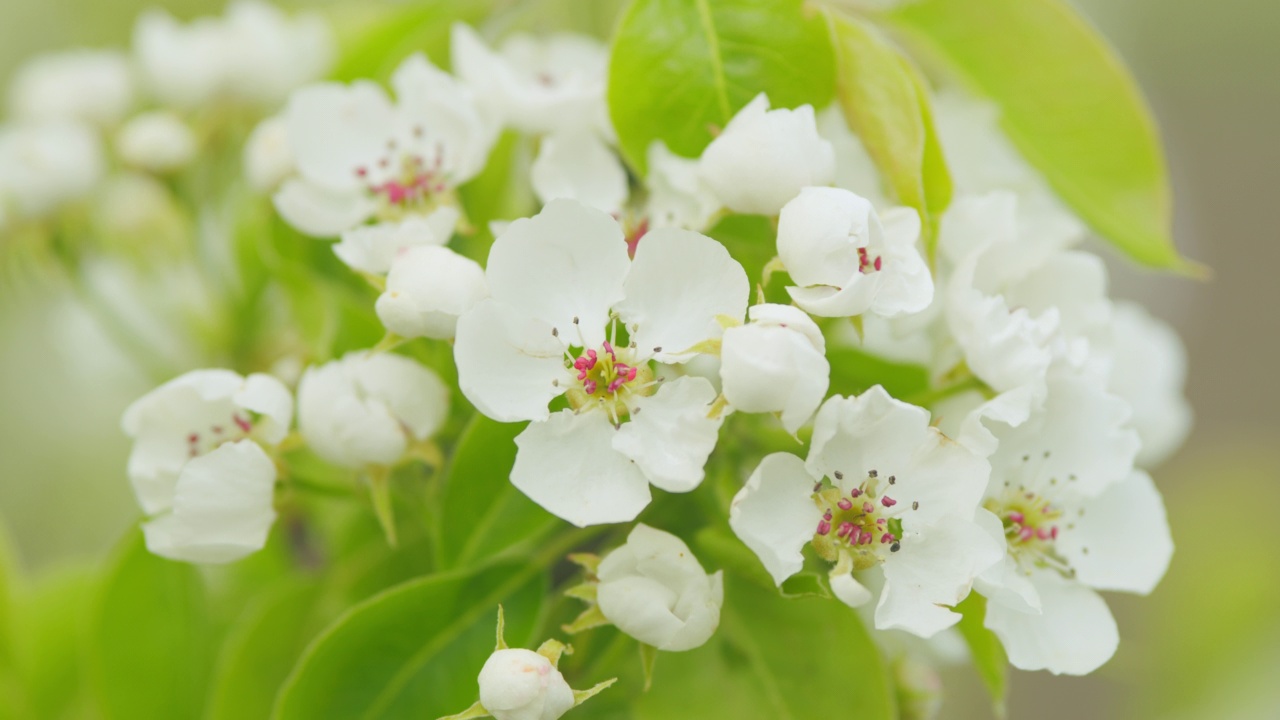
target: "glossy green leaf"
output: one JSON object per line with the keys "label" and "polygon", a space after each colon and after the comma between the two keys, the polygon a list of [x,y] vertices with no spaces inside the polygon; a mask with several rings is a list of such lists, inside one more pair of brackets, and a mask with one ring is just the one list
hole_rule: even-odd
{"label": "glossy green leaf", "polygon": [[512,646],[529,643],[547,585],[540,567],[520,564],[432,575],[394,587],[350,609],[312,643],[282,689],[272,716],[280,720],[311,720],[322,717],[361,719],[434,718],[465,709],[477,699],[476,675],[493,648],[497,605],[505,606],[507,637]]}
{"label": "glossy green leaf", "polygon": [[1037,167],[1065,200],[1105,238],[1139,262],[1159,268],[1188,269],[1190,264],[1178,257],[1171,235],[1171,196],[1165,163],[1155,123],[1133,80],[1119,58],[1091,26],[1063,0],[926,0],[905,4],[888,17],[927,56],[936,58],[979,94],[993,100],[1001,110],[1004,129],[1030,163]]}
{"label": "glossy green leaf", "polygon": [[928,91],[920,74],[907,58],[872,27],[853,19],[841,17],[833,13],[828,16],[837,65],[837,95],[849,126],[857,133],[899,201],[918,210],[924,222],[926,247],[931,258],[936,245],[937,222],[951,200],[952,186],[933,121]]}
{"label": "glossy green leaf", "polygon": [[523,423],[500,423],[476,413],[456,446],[446,477],[438,522],[440,553],[443,567],[466,567],[484,559],[493,557],[519,543],[540,537],[557,524],[555,519],[531,501],[512,485],[509,479],[516,455],[515,437],[526,427]]}
{"label": "glossy green leaf", "polygon": [[213,647],[203,584],[198,571],[193,566],[162,559],[146,551],[141,534],[134,531],[119,550],[102,588],[91,632],[92,648],[91,664],[105,717],[132,720],[140,718],[194,718],[202,715]]}
{"label": "glossy green leaf", "polygon": [[816,718],[855,716],[861,720],[889,720],[895,717],[892,682],[878,652],[855,612],[837,601],[814,598],[788,600],[748,582],[730,576],[720,629],[706,645],[689,652],[666,654],[657,665],[652,690],[637,701],[634,716],[640,720],[668,720],[672,718],[767,718],[779,720],[809,720]]}
{"label": "glossy green leaf", "polygon": [[834,85],[833,55],[822,19],[806,11],[801,0],[636,0],[621,20],[613,42],[608,90],[610,114],[624,154],[634,167],[643,171],[648,147],[655,140],[664,140],[675,154],[695,158],[737,111],[760,92],[767,92],[774,107],[793,107],[808,103],[820,108],[831,99]]}
{"label": "glossy green leaf", "polygon": [[454,22],[478,23],[485,18],[492,4],[489,0],[419,0],[395,6],[372,3],[346,4],[338,6],[333,11],[333,26],[338,29],[339,59],[332,75],[337,80],[350,81],[362,78],[387,79],[402,60],[416,52],[425,52],[435,64],[448,67],[450,28]]}
{"label": "glossy green leaf", "polygon": [[1002,645],[994,633],[984,626],[986,599],[976,593],[972,593],[955,609],[963,615],[958,628],[969,648],[973,663],[992,699],[996,716],[1005,717],[1008,686],[1008,660]]}

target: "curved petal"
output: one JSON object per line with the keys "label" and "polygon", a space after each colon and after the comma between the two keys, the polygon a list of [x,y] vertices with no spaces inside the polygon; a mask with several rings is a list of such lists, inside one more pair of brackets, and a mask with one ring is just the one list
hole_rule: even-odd
{"label": "curved petal", "polygon": [[335,237],[361,224],[374,213],[374,205],[360,190],[344,191],[330,191],[300,179],[290,179],[283,184],[273,197],[275,207],[285,221],[304,234],[319,238]]}
{"label": "curved petal", "polygon": [[243,385],[232,398],[233,403],[247,410],[261,416],[255,426],[255,437],[260,440],[269,444],[276,444],[282,441],[289,431],[293,415],[293,398],[287,387],[278,379],[270,375],[259,373],[248,375]]}
{"label": "curved petal", "polygon": [[433,65],[423,53],[415,53],[404,60],[392,75],[391,83],[396,95],[401,137],[406,144],[415,147],[423,156],[440,158],[441,169],[452,185],[457,186],[476,176],[484,167],[499,130],[496,123],[482,115],[470,88]]}
{"label": "curved petal", "polygon": [[873,470],[882,476],[904,473],[912,465],[914,453],[927,441],[929,433],[929,412],[893,398],[878,384],[857,397],[834,397],[826,401],[818,412],[806,467],[813,477],[834,477],[837,471],[855,486]]}
{"label": "curved petal", "polygon": [[716,391],[705,378],[685,376],[663,384],[655,395],[641,398],[634,403],[631,419],[615,433],[612,443],[614,449],[634,462],[653,485],[670,492],[689,492],[703,481],[705,462],[715,447],[722,418],[708,418],[709,407],[715,401]]}
{"label": "curved petal", "polygon": [[531,180],[534,191],[542,202],[563,198],[576,200],[586,205],[611,214],[619,213],[626,202],[629,192],[627,174],[618,158],[593,130],[586,129],[559,132],[542,140],[538,155],[531,168]]}
{"label": "curved petal", "polygon": [[733,408],[745,412],[780,412],[783,427],[793,434],[812,417],[825,396],[829,386],[830,366],[825,356],[802,330],[790,327],[754,324],[727,329],[722,340],[720,377],[725,398]]}
{"label": "curved petal", "polygon": [[412,217],[401,221],[354,227],[341,233],[341,241],[333,246],[334,252],[349,268],[373,274],[384,274],[388,272],[396,258],[406,250],[413,247],[443,246],[452,236],[452,226],[445,232],[440,232],[443,224],[440,220],[456,222],[457,211],[451,208],[441,208],[426,218]]}
{"label": "curved petal", "polygon": [[717,318],[722,315],[739,321],[745,316],[750,288],[745,271],[719,242],[695,232],[673,228],[663,228],[647,233],[638,245],[630,273],[626,278],[625,299],[618,307],[618,312],[632,331],[632,339],[641,353],[651,353],[661,363],[678,363],[686,361],[696,354],[690,350],[706,340],[718,337],[722,331]]}
{"label": "curved petal", "polygon": [[285,114],[292,151],[299,171],[303,178],[333,192],[358,192],[362,183],[356,169],[371,166],[386,154],[388,142],[394,140],[396,133],[396,118],[392,103],[380,86],[368,81],[360,81],[348,86],[337,83],[321,83],[300,89],[291,96]]}
{"label": "curved petal", "polygon": [[840,574],[833,571],[829,577],[829,581],[831,589],[836,598],[850,607],[856,608],[865,605],[873,599],[872,592],[858,581],[851,573]]}
{"label": "curved petal", "polygon": [[650,502],[649,483],[636,465],[612,448],[612,438],[616,431],[602,412],[576,413],[565,409],[544,421],[533,421],[516,439],[518,452],[511,476],[512,484],[549,512],[580,527],[633,520]]}
{"label": "curved petal", "polygon": [[1093,590],[1046,572],[1034,576],[1033,581],[1042,600],[1043,611],[1039,614],[1022,613],[994,603],[988,605],[985,625],[1001,639],[1012,665],[1023,670],[1048,670],[1055,674],[1085,675],[1100,667],[1111,658],[1118,646],[1119,638],[1116,623],[1104,600]]}
{"label": "curved petal", "polygon": [[544,420],[549,416],[548,403],[562,392],[573,377],[564,367],[564,347],[547,324],[490,299],[484,300],[458,318],[454,352],[460,388],[465,396],[485,415],[498,421]]}
{"label": "curved petal", "polygon": [[273,499],[276,474],[275,464],[257,444],[248,439],[226,444],[186,464],[178,478],[172,512],[144,525],[143,529],[148,549],[155,554],[172,559],[200,563],[226,563],[239,559],[263,547],[275,518]]}
{"label": "curved petal", "polygon": [[802,547],[811,541],[822,516],[812,497],[815,479],[807,472],[801,459],[788,453],[776,453],[765,457],[732,501],[729,522],[735,533],[760,559],[778,585],[800,570],[803,565]]}
{"label": "curved petal", "polygon": [[387,405],[360,393],[351,374],[351,362],[346,359],[310,368],[303,374],[298,387],[298,420],[299,430],[315,453],[330,462],[344,467],[358,468],[371,464],[389,465],[401,458],[407,446],[407,440],[403,426]]}
{"label": "curved petal", "polygon": [[1093,588],[1147,594],[1151,592],[1163,577],[1171,560],[1174,547],[1161,494],[1145,472],[1135,471],[1125,479],[1111,486],[1084,505],[1084,514],[1074,520],[1074,528],[1066,529],[1058,542],[1059,549],[1075,571],[1077,580]]}
{"label": "curved petal", "polygon": [[974,583],[975,589],[992,603],[997,603],[1019,612],[1037,614],[1041,612],[1041,602],[1035,587],[1019,568],[1016,560],[1007,551],[1007,541],[1001,520],[992,513],[981,508],[976,514],[975,521],[998,545],[1005,549],[1003,558],[979,574]]}
{"label": "curved petal", "polygon": [[434,434],[448,416],[449,390],[433,371],[412,359],[391,353],[370,353],[348,356],[343,360],[349,364],[351,374],[362,394],[385,405],[414,438],[422,440]]}
{"label": "curved petal", "polygon": [[387,278],[385,292],[379,297],[375,306],[377,314],[389,331],[404,337],[429,337],[448,340],[455,336],[458,317],[484,299],[488,293],[484,272],[478,263],[445,247],[427,246],[407,249],[393,264]]}
{"label": "curved petal", "polygon": [[597,347],[602,343],[611,308],[624,297],[623,284],[630,266],[623,232],[618,222],[605,213],[572,200],[552,200],[536,217],[514,221],[495,241],[490,252],[486,273],[493,298],[525,313],[556,329],[572,344],[578,344],[577,331],[581,332],[586,347]]}

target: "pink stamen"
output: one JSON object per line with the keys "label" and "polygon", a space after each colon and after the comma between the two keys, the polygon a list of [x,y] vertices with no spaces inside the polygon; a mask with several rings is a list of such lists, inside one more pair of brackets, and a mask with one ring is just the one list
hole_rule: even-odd
{"label": "pink stamen", "polygon": [[897,504],[897,501],[887,496],[886,496],[881,499],[881,503],[884,507],[888,508],[892,507]]}
{"label": "pink stamen", "polygon": [[191,433],[187,439],[190,444],[194,444],[198,442],[200,436],[196,433]]}
{"label": "pink stamen", "polygon": [[848,522],[843,522],[839,527],[837,531],[837,537],[844,538],[850,535],[855,530],[852,524]]}
{"label": "pink stamen", "polygon": [[885,532],[880,538],[880,544],[886,544],[891,542],[896,538],[893,534]]}
{"label": "pink stamen", "polygon": [[861,489],[855,488],[850,491],[850,496],[854,498],[858,498],[862,493]]}
{"label": "pink stamen", "polygon": [[583,385],[585,392],[589,395],[593,395],[598,388],[598,384],[593,380],[584,380]]}
{"label": "pink stamen", "polygon": [[1051,539],[1056,540],[1058,537],[1059,529],[1057,526],[1053,526],[1050,531],[1050,535]]}
{"label": "pink stamen", "polygon": [[1023,514],[1019,512],[1012,512],[1009,514],[1009,518],[1013,523],[1021,525],[1025,523],[1025,518]]}
{"label": "pink stamen", "polygon": [[1029,541],[1035,536],[1035,532],[1032,528],[1028,527],[1022,527],[1018,534],[1019,539],[1023,541]]}
{"label": "pink stamen", "polygon": [[831,525],[828,521],[824,519],[819,522],[817,528],[817,534],[824,536],[830,533]]}
{"label": "pink stamen", "polygon": [[1051,532],[1049,528],[1042,528],[1044,527],[1038,529],[1036,533],[1038,538],[1041,540],[1048,540],[1051,536]]}
{"label": "pink stamen", "polygon": [[873,504],[869,502],[864,502],[862,510],[864,514],[870,514],[874,512],[875,508]]}
{"label": "pink stamen", "polygon": [[233,415],[232,419],[240,430],[248,434],[252,429],[252,422],[248,419],[237,415]]}
{"label": "pink stamen", "polygon": [[859,544],[866,545],[872,544],[874,540],[872,533],[864,531],[861,535],[859,539]]}
{"label": "pink stamen", "polygon": [[605,352],[609,355],[612,360],[616,362],[617,358],[615,353],[611,345],[607,340],[603,344],[603,348]]}
{"label": "pink stamen", "polygon": [[846,511],[852,509],[852,501],[845,499],[841,499],[837,504],[840,509]]}

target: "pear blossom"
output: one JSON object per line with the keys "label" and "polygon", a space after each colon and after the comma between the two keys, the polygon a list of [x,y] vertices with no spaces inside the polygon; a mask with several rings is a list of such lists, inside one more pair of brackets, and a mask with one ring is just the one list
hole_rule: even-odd
{"label": "pear blossom", "polygon": [[444,247],[426,245],[406,249],[395,259],[387,276],[386,288],[375,304],[376,312],[388,331],[405,338],[419,337],[450,339],[454,337],[458,317],[488,295],[484,271],[478,263]]}
{"label": "pear blossom", "polygon": [[347,85],[323,82],[294,92],[285,111],[289,139],[298,175],[285,181],[275,196],[276,207],[285,220],[304,233],[319,237],[334,237],[373,218],[385,222],[425,216],[437,208],[453,204],[453,190],[482,171],[496,136],[495,127],[481,116],[469,89],[434,66],[420,53],[405,60],[391,78],[398,99],[394,104],[381,87],[366,80]]}
{"label": "pear blossom", "polygon": [[1137,464],[1145,469],[1158,465],[1177,449],[1189,433],[1192,423],[1192,409],[1184,394],[1186,375],[1186,348],[1172,328],[1152,316],[1141,306],[1126,301],[1115,304],[1111,325],[1112,333],[1107,389],[1126,400],[1133,409],[1132,425],[1141,439],[1141,448],[1137,457]]}
{"label": "pear blossom", "polygon": [[495,651],[486,661],[479,674],[480,703],[496,720],[556,720],[575,706],[574,693],[560,672],[548,658],[532,650],[507,648]]}
{"label": "pear blossom", "polygon": [[99,183],[105,171],[105,162],[100,140],[93,130],[80,123],[63,121],[37,124],[0,125],[0,193],[9,197],[0,197],[0,204],[11,204],[17,215],[33,217],[46,215],[65,203],[83,198]]}
{"label": "pear blossom", "polygon": [[1050,379],[1044,407],[1018,426],[991,420],[985,421],[998,444],[990,459],[991,475],[984,502],[987,531],[1007,545],[1005,559],[980,575],[975,588],[989,599],[985,624],[999,636],[1013,665],[1027,670],[1047,669],[1054,673],[1085,674],[1105,663],[1117,648],[1118,634],[1114,619],[1096,589],[1148,594],[1165,574],[1173,548],[1162,500],[1149,476],[1132,468],[1140,443],[1137,435],[1127,424],[1130,409],[1124,401],[1106,392],[1089,378],[1056,373]]}
{"label": "pear blossom", "polygon": [[1001,547],[978,522],[989,466],[985,460],[930,427],[928,411],[894,399],[878,385],[858,397],[832,397],[819,410],[807,461],[785,452],[766,456],[731,503],[730,526],[758,556],[778,585],[803,567],[802,547],[810,542],[820,557],[834,564],[830,577],[832,590],[846,605],[859,606],[872,601],[872,592],[854,575],[874,572],[883,583],[874,614],[877,629],[900,629],[927,638],[955,624],[961,616],[947,608],[966,598],[974,578],[1001,559]]}
{"label": "pear blossom", "polygon": [[434,372],[409,358],[386,353],[353,352],[338,360],[309,368],[304,373],[298,385],[298,418],[300,431],[313,451],[322,458],[334,464],[355,469],[371,465],[392,466],[403,456],[411,443],[428,439],[447,418],[449,391]]}
{"label": "pear blossom", "polygon": [[139,16],[135,24],[132,44],[143,87],[162,104],[180,109],[191,109],[211,102],[220,94],[225,84],[225,70],[231,50],[227,41],[225,29],[220,20],[212,17],[202,17],[184,25],[165,10],[152,8]]}
{"label": "pear blossom", "polygon": [[123,161],[138,168],[157,173],[165,173],[180,169],[188,164],[194,157],[197,151],[197,143],[194,132],[176,115],[166,110],[141,114],[129,120],[119,131],[116,141],[117,151]]}
{"label": "pear blossom", "polygon": [[919,215],[911,208],[894,208],[880,215],[865,198],[839,188],[807,187],[783,207],[779,219],[777,243],[779,257],[797,286],[787,288],[796,305],[817,316],[842,317],[869,313],[889,317],[921,312],[932,303],[934,285],[927,265],[916,246],[921,228]]}
{"label": "pear blossom", "polygon": [[275,115],[264,120],[257,125],[246,140],[242,160],[246,179],[252,189],[261,193],[270,193],[296,171],[296,165],[289,142],[287,121],[281,116]]}
{"label": "pear blossom", "polygon": [[[534,218],[515,221],[495,240],[485,273],[491,296],[458,318],[455,357],[462,392],[483,414],[503,422],[532,421],[516,440],[518,452],[511,479],[515,486],[553,514],[580,526],[632,520],[650,501],[649,483],[672,492],[690,491],[702,480],[704,463],[714,446],[721,419],[711,408],[717,394],[705,378],[681,377],[666,383],[660,364],[681,364],[700,354],[700,346],[721,336],[720,316],[736,320],[745,314],[749,285],[744,271],[719,243],[691,231],[669,228],[648,232],[630,261],[622,227],[609,215],[571,200],[554,200]],[[548,404],[563,394],[570,407],[553,413]]]}
{"label": "pear blossom", "polygon": [[398,222],[385,222],[372,225],[363,225],[344,232],[341,241],[333,246],[335,254],[351,269],[372,275],[384,275],[389,272],[396,258],[411,248],[430,246],[444,246],[449,240],[461,216],[460,210],[452,206],[441,206],[424,215],[410,217]]}
{"label": "pear blossom", "polygon": [[475,91],[482,106],[503,125],[530,134],[541,135],[565,128],[591,127],[608,135],[605,93],[608,51],[600,42],[585,35],[558,34],[543,38],[514,34],[495,53],[470,27],[460,23],[453,26],[451,39],[452,68]]}
{"label": "pear blossom", "polygon": [[676,227],[701,231],[711,226],[715,218],[724,209],[702,173],[699,161],[674,154],[662,141],[653,141],[647,152],[648,175],[645,182],[649,194],[644,216],[649,228]]}
{"label": "pear blossom", "polygon": [[151,520],[142,525],[148,549],[161,557],[203,563],[229,563],[262,548],[276,516],[272,506],[277,467],[261,445],[277,445],[287,434],[292,416],[292,398],[286,387],[272,376],[257,374],[244,377],[227,370],[196,370],[170,381],[130,405],[123,415],[122,428],[135,441],[127,469],[138,501]]}
{"label": "pear blossom", "polygon": [[134,87],[127,59],[119,52],[95,50],[75,50],[38,56],[22,65],[15,74],[9,89],[9,108],[14,118],[24,121],[43,122],[69,120],[100,126],[110,126],[122,119],[132,106],[134,99]]}
{"label": "pear blossom", "polygon": [[773,304],[759,304],[748,309],[749,324],[727,328],[722,338],[720,375],[725,398],[735,410],[746,412],[780,412],[783,427],[793,434],[811,418],[825,397],[829,384],[830,366],[825,355],[825,340],[818,326],[802,311],[795,307]]}
{"label": "pear blossom", "polygon": [[628,535],[627,542],[604,557],[596,572],[598,578],[597,601],[601,613],[623,632],[659,650],[675,652],[690,650],[703,645],[718,627],[723,599],[723,572],[707,575],[686,544],[676,536],[640,523]]}
{"label": "pear blossom", "polygon": [[736,212],[774,216],[805,187],[829,185],[835,179],[835,157],[832,145],[818,134],[813,106],[805,105],[795,109],[771,109],[769,100],[763,92],[740,110],[703,152],[700,162],[701,172],[706,181],[727,208]]}
{"label": "pear blossom", "polygon": [[629,196],[627,172],[611,148],[594,130],[571,127],[555,131],[541,140],[538,154],[531,168],[530,180],[535,193],[544,204],[554,199],[565,198],[576,200],[586,205],[615,215],[621,212]]}

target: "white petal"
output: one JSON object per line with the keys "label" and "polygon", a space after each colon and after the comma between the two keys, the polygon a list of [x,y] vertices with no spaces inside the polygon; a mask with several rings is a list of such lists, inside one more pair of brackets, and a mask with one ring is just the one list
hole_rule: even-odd
{"label": "white petal", "polygon": [[393,74],[391,81],[396,94],[402,132],[406,142],[415,146],[426,156],[438,156],[442,164],[440,168],[454,186],[462,184],[482,171],[498,132],[496,124],[482,115],[470,88],[431,64],[422,53],[417,53],[404,60]]}
{"label": "white petal", "polygon": [[298,428],[311,449],[322,458],[343,467],[358,468],[371,464],[390,465],[403,455],[407,445],[406,434],[400,422],[385,404],[364,396],[358,390],[348,362],[334,361],[318,367],[309,368],[303,375],[298,385]]}
{"label": "white petal", "polygon": [[293,398],[287,387],[279,380],[273,376],[260,373],[255,373],[248,376],[243,385],[232,398],[233,402],[245,409],[261,416],[255,425],[255,437],[265,443],[274,444],[281,442],[289,432],[293,414]]}
{"label": "white petal", "polygon": [[1042,600],[1042,614],[1029,614],[1009,609],[994,603],[988,605],[985,626],[997,634],[1005,648],[1012,666],[1025,670],[1048,670],[1055,674],[1085,675],[1107,662],[1117,649],[1119,640],[1116,623],[1104,600],[1093,590],[1044,571],[1036,575],[1033,581]]}
{"label": "white petal", "polygon": [[[815,477],[833,477],[837,471],[856,486],[874,469],[882,478],[905,472],[913,463],[913,456],[929,439],[929,414],[926,410],[894,399],[880,386],[875,386],[859,396],[850,398],[834,397],[823,404],[816,418],[807,465],[809,473]],[[909,483],[909,475],[902,478]]]}
{"label": "white petal", "polygon": [[721,209],[720,203],[700,174],[698,161],[681,157],[672,153],[662,141],[655,140],[648,149],[647,163],[649,174],[645,183],[649,192],[646,214],[652,228],[677,227],[698,231],[708,228],[714,217]]}
{"label": "white petal", "polygon": [[626,201],[629,193],[627,175],[619,159],[607,145],[590,129],[560,131],[542,140],[538,155],[531,168],[531,178],[534,191],[543,203],[560,198],[572,199],[610,214],[619,213]]}
{"label": "white petal", "polygon": [[460,388],[466,397],[485,415],[499,421],[542,420],[549,416],[548,403],[564,391],[573,376],[566,371],[564,364],[564,346],[553,334],[550,325],[521,313],[493,300],[483,300],[458,318],[454,353]]}
{"label": "white petal", "polygon": [[746,412],[780,412],[784,428],[793,434],[811,418],[825,396],[829,385],[830,366],[824,354],[815,346],[804,325],[798,327],[754,323],[725,330],[721,347],[721,380],[725,398],[734,409]]}
{"label": "white petal", "polygon": [[902,629],[927,639],[959,621],[960,615],[947,609],[956,605],[967,596],[977,575],[1002,559],[1005,549],[975,523],[956,514],[943,518],[918,534],[909,532],[901,541],[901,550],[890,555],[883,566],[885,583],[876,612],[876,628],[881,629]]}
{"label": "white petal", "polygon": [[478,678],[480,700],[485,709],[498,720],[556,720],[575,705],[574,694],[562,675],[546,657],[527,649],[506,648],[493,652],[480,671]]}
{"label": "white petal", "polygon": [[865,605],[873,599],[872,592],[856,580],[851,573],[839,574],[833,572],[829,577],[830,586],[837,599],[849,606],[855,608]]}
{"label": "white petal", "polygon": [[386,406],[415,439],[422,440],[434,434],[448,416],[449,391],[434,371],[409,358],[391,353],[355,353],[343,359],[349,365],[351,374],[363,396]]}
{"label": "white petal", "polygon": [[921,223],[919,215],[913,208],[890,208],[881,215],[885,238],[885,246],[882,268],[883,282],[871,307],[871,312],[884,317],[895,317],[924,311],[932,302],[934,294],[934,283],[927,264],[916,245],[921,233]]}
{"label": "white petal", "polygon": [[1036,614],[1042,610],[1039,595],[1031,581],[1026,577],[1013,556],[1007,553],[1007,541],[1001,520],[992,513],[984,509],[979,509],[974,519],[1000,547],[1005,548],[1004,558],[980,573],[975,580],[975,589],[992,603],[1000,604],[1015,611]]}
{"label": "white petal", "polygon": [[[517,220],[495,241],[488,260],[487,273],[491,294],[496,300],[517,308],[558,330],[569,343],[578,344],[577,330],[581,330],[587,348],[602,344],[610,309],[623,298],[623,283],[630,265],[622,229],[609,215],[571,200],[553,200],[534,218]],[[574,317],[580,321],[575,329]]]}
{"label": "white petal", "polygon": [[[870,284],[870,277],[860,274],[858,249],[882,242],[883,230],[876,211],[866,199],[847,190],[827,187],[806,187],[783,207],[778,220],[777,251],[791,278],[800,286],[822,285],[843,288],[851,284]],[[860,314],[861,310],[857,310],[846,315]]]}
{"label": "white petal", "polygon": [[390,100],[378,85],[367,81],[359,81],[349,86],[333,83],[321,83],[301,89],[293,94],[285,111],[292,151],[302,177],[335,193],[359,191],[362,184],[357,169],[370,169],[386,154],[388,142],[396,138],[396,115]]}
{"label": "white petal", "polygon": [[226,563],[239,559],[263,547],[275,518],[273,499],[276,469],[270,457],[253,441],[243,440],[224,445],[186,464],[178,478],[172,512],[144,525],[147,547],[154,553],[170,559],[201,563]]}
{"label": "white petal", "polygon": [[265,119],[257,125],[246,141],[242,159],[246,178],[253,189],[262,193],[270,193],[296,171],[296,166],[288,136],[288,127],[284,118],[278,115]]}
{"label": "white petal", "polygon": [[778,585],[803,568],[802,547],[813,539],[821,514],[812,498],[815,480],[805,469],[803,461],[788,453],[776,453],[765,457],[733,500],[730,509],[730,525],[739,538],[759,557]]}
{"label": "white petal", "polygon": [[613,437],[613,448],[634,461],[652,484],[670,492],[688,492],[697,487],[704,477],[704,466],[716,443],[722,418],[708,418],[708,411],[716,396],[715,390],[706,379],[694,377],[682,377],[663,384],[655,395],[638,399],[634,404],[631,420],[623,425]]}
{"label": "white petal", "polygon": [[742,319],[748,302],[749,284],[745,271],[720,243],[695,232],[672,228],[649,231],[638,244],[630,274],[626,278],[625,299],[618,309],[628,327],[638,326],[631,336],[642,354],[651,352],[660,363],[678,363],[689,359],[695,354],[688,351],[703,341],[718,337],[722,331],[717,316]]}
{"label": "white petal", "polygon": [[612,438],[616,432],[603,412],[585,412],[579,415],[565,409],[544,421],[533,421],[516,439],[518,452],[511,476],[512,483],[532,500],[551,513],[580,527],[633,520],[650,502],[649,482],[633,462],[613,449]]}
{"label": "white petal", "polygon": [[1084,505],[1084,514],[1074,520],[1074,529],[1065,529],[1058,543],[1060,551],[1076,572],[1076,580],[1097,589],[1149,594],[1163,577],[1173,554],[1173,544],[1162,497],[1148,474],[1136,470],[1127,478],[1113,485]]}
{"label": "white petal", "polygon": [[330,191],[302,180],[292,179],[286,181],[276,193],[273,198],[276,209],[287,222],[302,233],[319,238],[335,237],[365,221],[374,212],[374,204],[359,190],[342,192]]}
{"label": "white petal", "polygon": [[[334,252],[342,261],[354,270],[380,275],[388,272],[394,260],[405,250],[415,247],[444,245],[452,235],[452,227],[445,224],[457,218],[457,211],[451,208],[440,208],[427,217],[411,217],[402,221],[355,227],[343,233],[341,241],[334,246]],[[448,227],[447,231],[441,232],[443,227]]]}
{"label": "white petal", "polygon": [[1185,439],[1192,425],[1192,410],[1184,394],[1187,369],[1186,348],[1172,328],[1148,314],[1144,308],[1133,303],[1117,303],[1114,314],[1112,364],[1108,384],[1110,390],[1130,402],[1134,411],[1132,423],[1142,439],[1142,447],[1137,460],[1142,467],[1154,467],[1168,457]]}
{"label": "white petal", "polygon": [[488,295],[484,272],[478,263],[443,247],[426,246],[408,249],[394,262],[388,275],[385,292],[378,298],[375,309],[387,330],[403,337],[429,337],[439,339],[453,339],[458,317]]}

